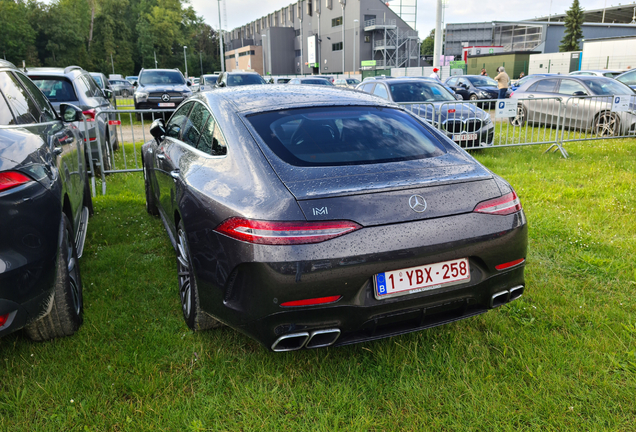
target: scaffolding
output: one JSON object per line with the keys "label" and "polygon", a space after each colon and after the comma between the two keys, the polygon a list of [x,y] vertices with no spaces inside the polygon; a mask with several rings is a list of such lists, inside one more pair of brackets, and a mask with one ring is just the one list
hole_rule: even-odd
{"label": "scaffolding", "polygon": [[374,55],[376,62],[376,68],[398,68],[410,66],[410,60],[415,60],[419,59],[419,43],[417,31],[400,31],[395,20],[380,21],[375,18],[365,21],[364,32],[371,32]]}

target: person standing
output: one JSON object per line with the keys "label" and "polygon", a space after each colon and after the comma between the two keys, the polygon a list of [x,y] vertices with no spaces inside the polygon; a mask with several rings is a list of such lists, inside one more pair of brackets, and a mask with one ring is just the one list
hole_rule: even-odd
{"label": "person standing", "polygon": [[436,79],[437,81],[441,83],[441,81],[438,74],[439,69],[434,67],[433,72],[430,76],[430,78]]}
{"label": "person standing", "polygon": [[498,99],[505,99],[508,87],[509,87],[510,79],[506,72],[505,73],[505,68],[502,66],[497,69],[498,75],[494,79],[498,82],[498,86],[499,92]]}

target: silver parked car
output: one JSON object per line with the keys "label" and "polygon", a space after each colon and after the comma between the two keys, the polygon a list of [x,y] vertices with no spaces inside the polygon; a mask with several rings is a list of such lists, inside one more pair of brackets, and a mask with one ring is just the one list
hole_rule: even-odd
{"label": "silver parked car", "polygon": [[[512,99],[525,99],[519,102],[517,110],[517,117],[510,117],[510,123],[515,126],[522,126],[527,122],[531,124],[539,123],[548,126],[554,126],[558,124],[558,118],[562,118],[562,126],[568,129],[587,130],[598,136],[608,136],[632,134],[636,131],[636,114],[633,98],[628,111],[616,112],[612,110],[613,100],[612,96],[619,95],[633,95],[634,91],[622,83],[611,78],[594,76],[549,76],[527,81],[512,94]],[[554,98],[552,99],[528,100],[533,98]],[[563,108],[559,107],[563,101]]]}
{"label": "silver parked car", "polygon": [[336,79],[334,83],[335,86],[342,87],[355,88],[360,82],[359,80],[351,78],[346,78],[348,79]]}
{"label": "silver parked car", "polygon": [[605,70],[583,70],[571,72],[568,74],[571,76],[599,76],[611,78],[615,78],[622,73],[622,71],[614,70],[609,70],[603,69]]}

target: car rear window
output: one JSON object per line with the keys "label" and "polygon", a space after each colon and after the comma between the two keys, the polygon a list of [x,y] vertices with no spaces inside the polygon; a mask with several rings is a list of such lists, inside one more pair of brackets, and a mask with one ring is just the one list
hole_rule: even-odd
{"label": "car rear window", "polygon": [[265,84],[265,81],[257,74],[234,74],[232,75],[228,75],[227,82],[227,86],[236,86],[258,84]]}
{"label": "car rear window", "polygon": [[418,121],[408,114],[396,109],[373,107],[315,107],[262,113],[248,116],[249,121],[266,144],[278,157],[290,164],[297,166],[327,166],[350,165],[391,162],[435,157],[445,153],[443,145]]}
{"label": "car rear window", "polygon": [[579,79],[588,86],[594,95],[628,95],[634,93],[629,87],[622,83],[613,79],[602,77],[589,78],[585,77]]}
{"label": "car rear window", "polygon": [[75,93],[72,83],[63,78],[30,76],[31,79],[51,102],[68,102],[77,101],[78,99]]}

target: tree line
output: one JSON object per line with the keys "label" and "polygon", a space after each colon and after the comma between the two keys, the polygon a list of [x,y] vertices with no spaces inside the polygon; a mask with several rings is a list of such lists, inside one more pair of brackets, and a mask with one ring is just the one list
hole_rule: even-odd
{"label": "tree line", "polygon": [[0,0],[0,56],[21,68],[24,59],[27,67],[47,66],[60,67],[77,65],[87,70],[106,74],[115,73],[125,75],[137,74],[141,68],[154,68],[156,63],[158,68],[178,68],[184,71],[184,46],[187,46],[187,62],[189,75],[194,76],[220,70],[219,42],[216,31],[203,20],[185,0],[56,0],[48,4],[32,0]]}

